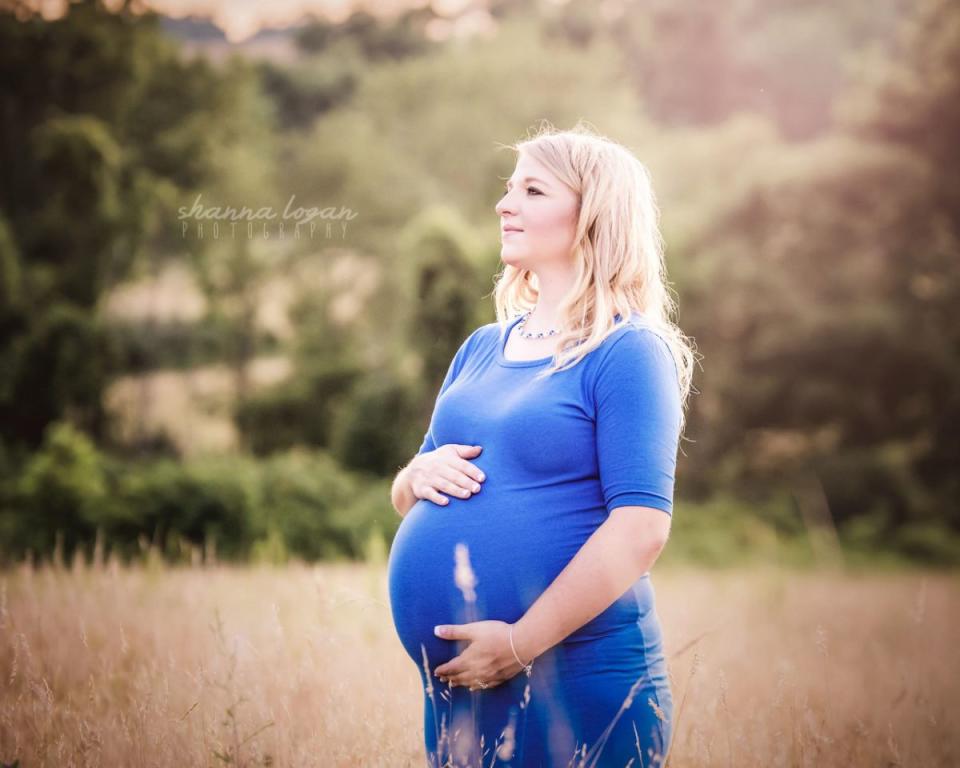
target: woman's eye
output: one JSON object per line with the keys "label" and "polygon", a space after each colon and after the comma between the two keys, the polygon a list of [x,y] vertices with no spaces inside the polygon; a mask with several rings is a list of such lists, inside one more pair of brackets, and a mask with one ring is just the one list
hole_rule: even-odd
{"label": "woman's eye", "polygon": [[[544,194],[537,189],[533,187],[526,187],[528,193],[533,193],[537,195],[541,195]],[[503,191],[502,197],[505,197],[511,191],[505,187]]]}

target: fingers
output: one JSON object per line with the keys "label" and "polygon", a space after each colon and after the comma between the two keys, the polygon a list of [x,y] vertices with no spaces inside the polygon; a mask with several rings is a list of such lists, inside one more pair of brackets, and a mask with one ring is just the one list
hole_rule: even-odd
{"label": "fingers", "polygon": [[455,672],[450,671],[443,673],[436,672],[435,676],[441,681],[452,687],[460,686],[467,687],[475,682],[476,674],[459,671]]}
{"label": "fingers", "polygon": [[451,468],[452,477],[450,478],[460,486],[475,493],[480,491],[481,485],[478,480],[466,473],[457,469]]}
{"label": "fingers", "polygon": [[485,481],[485,475],[482,470],[481,470],[473,464],[464,460],[458,460],[454,465],[455,469],[459,470],[464,475],[479,483]]}
{"label": "fingers", "polygon": [[[461,458],[467,451],[479,447],[464,446],[456,444],[448,444],[448,446],[454,450],[449,453],[450,460],[449,467],[455,471],[458,471],[472,480],[478,483],[482,483],[486,478],[484,472],[471,462]],[[468,483],[465,487],[469,487]]]}
{"label": "fingers", "polygon": [[426,466],[419,467],[414,487],[415,495],[441,505],[449,504],[449,495],[466,500],[483,488],[481,484],[486,478],[485,473],[473,464],[458,457],[457,449],[468,447],[448,443],[447,447],[454,449],[445,456],[437,456]]}
{"label": "fingers", "polygon": [[481,690],[480,682],[484,682],[487,689],[500,684],[502,675],[491,669],[483,671],[465,668],[460,656],[443,665],[438,666],[434,671],[434,676],[451,687],[467,687],[471,690]]}
{"label": "fingers", "polygon": [[460,445],[450,443],[448,446],[454,450],[449,451],[446,458],[450,458],[450,466],[461,471],[481,484],[486,478],[479,467],[460,457],[463,456],[471,456],[475,458],[480,452],[477,447]]}
{"label": "fingers", "polygon": [[[471,691],[476,691],[487,690],[500,684],[500,681],[492,678],[478,677],[475,675],[460,674],[450,677],[442,676],[438,676],[441,682],[446,683],[450,688],[459,687],[466,687]],[[481,680],[485,685],[480,685]]]}
{"label": "fingers", "polygon": [[434,675],[439,678],[448,680],[456,678],[465,674],[467,670],[462,655],[456,657],[449,661],[434,668]]}
{"label": "fingers", "polygon": [[437,490],[464,498],[469,498],[473,493],[478,492],[480,488],[479,484],[464,476],[458,474],[455,479],[444,479],[438,482],[436,486]]}
{"label": "fingers", "polygon": [[433,488],[428,486],[422,492],[421,498],[427,499],[439,505],[445,505],[449,503],[449,499],[442,495]]}
{"label": "fingers", "polygon": [[442,494],[444,493],[466,499],[472,494],[449,481],[441,480],[436,482],[432,485],[424,484],[418,494],[419,498],[427,499],[439,505],[447,505],[450,499]]}
{"label": "fingers", "polygon": [[437,491],[465,499],[469,497],[480,490],[480,484],[462,473],[450,467],[445,467],[440,470],[441,474],[440,478],[433,481],[432,485]]}

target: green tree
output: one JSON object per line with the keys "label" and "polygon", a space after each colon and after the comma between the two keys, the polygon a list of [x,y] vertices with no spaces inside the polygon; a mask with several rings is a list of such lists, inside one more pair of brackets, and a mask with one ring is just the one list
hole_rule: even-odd
{"label": "green tree", "polygon": [[[960,54],[960,14],[951,4],[930,0],[906,27],[901,58],[851,99],[845,132],[808,150],[802,170],[790,169],[753,184],[699,239],[694,251],[710,254],[710,268],[702,272],[686,298],[688,305],[708,307],[692,330],[711,367],[700,389],[712,392],[718,404],[704,428],[710,438],[699,446],[699,461],[715,487],[733,486],[741,490],[788,483],[812,469],[822,482],[833,516],[843,524],[865,514],[882,520],[882,536],[906,525],[948,523],[957,529],[960,452],[954,433],[960,418],[960,234],[957,224],[957,183],[943,168],[958,158],[953,137],[960,131],[960,77],[955,66]],[[926,535],[905,538],[913,549]]]}
{"label": "green tree", "polygon": [[296,33],[296,43],[301,50],[311,53],[319,52],[344,42],[354,45],[369,60],[396,60],[424,53],[432,46],[425,32],[426,24],[435,17],[431,7],[405,10],[395,18],[389,19],[376,16],[364,10],[355,10],[345,21],[336,23],[318,19]]}
{"label": "green tree", "polygon": [[78,546],[93,539],[107,494],[107,480],[103,460],[90,438],[63,422],[48,426],[41,450],[32,456],[17,484],[15,502],[21,514],[8,522],[13,529],[4,545],[8,552],[20,556],[27,548],[40,555],[51,552],[58,536],[62,537],[64,553],[68,558]]}
{"label": "green tree", "polygon": [[0,168],[0,213],[5,290],[17,289],[18,303],[4,306],[0,320],[0,360],[6,362],[0,394],[0,420],[4,425],[4,440],[35,448],[47,423],[78,413],[95,439],[103,439],[100,400],[114,361],[94,322],[102,294],[137,267],[175,202],[177,188],[200,184],[210,175],[212,148],[230,144],[239,134],[230,101],[240,80],[252,76],[243,72],[220,74],[202,60],[187,61],[163,33],[154,14],[143,14],[126,3],[114,12],[98,0],[68,3],[64,16],[46,21],[29,5],[17,2],[0,5],[0,78],[6,84],[0,96]]}
{"label": "green tree", "polygon": [[430,209],[413,221],[401,237],[402,251],[406,256],[405,263],[411,274],[413,284],[409,294],[410,318],[408,337],[411,344],[422,360],[421,380],[427,392],[435,396],[456,350],[478,323],[483,287],[476,265],[475,245],[465,222],[448,209]]}

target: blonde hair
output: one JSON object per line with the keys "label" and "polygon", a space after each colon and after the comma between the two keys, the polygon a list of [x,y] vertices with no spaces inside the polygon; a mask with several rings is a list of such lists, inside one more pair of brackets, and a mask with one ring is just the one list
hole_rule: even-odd
{"label": "blonde hair", "polygon": [[[575,281],[560,307],[561,327],[552,365],[538,375],[546,376],[574,366],[613,332],[629,323],[633,314],[639,312],[643,325],[654,331],[668,344],[676,367],[682,407],[682,431],[697,353],[691,339],[683,334],[673,320],[678,307],[669,292],[664,257],[664,244],[659,229],[659,215],[649,171],[629,149],[595,132],[581,121],[573,129],[561,131],[544,121],[536,135],[515,144],[500,147],[526,154],[548,168],[579,196],[580,204],[574,240]],[[517,315],[535,307],[538,298],[537,277],[531,270],[504,265],[495,280],[494,296],[497,320],[503,331]]]}

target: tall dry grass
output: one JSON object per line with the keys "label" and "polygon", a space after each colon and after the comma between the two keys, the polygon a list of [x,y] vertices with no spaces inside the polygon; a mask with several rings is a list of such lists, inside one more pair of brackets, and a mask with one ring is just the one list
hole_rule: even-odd
{"label": "tall dry grass", "polygon": [[[217,566],[169,569],[155,560],[129,569],[112,562],[96,567],[77,559],[71,567],[23,566],[0,574],[0,761],[28,766],[423,766],[423,693],[418,672],[394,636],[382,566],[334,565],[273,568]],[[889,575],[798,574],[775,570],[716,572],[658,569],[654,577],[676,701],[671,766],[948,766],[960,764],[960,687],[957,674],[960,649],[960,587],[955,576],[931,574]]]}

